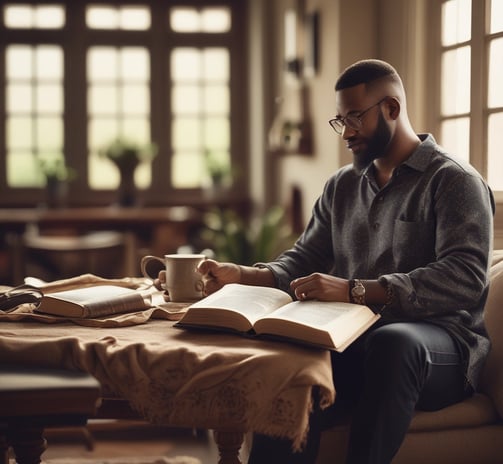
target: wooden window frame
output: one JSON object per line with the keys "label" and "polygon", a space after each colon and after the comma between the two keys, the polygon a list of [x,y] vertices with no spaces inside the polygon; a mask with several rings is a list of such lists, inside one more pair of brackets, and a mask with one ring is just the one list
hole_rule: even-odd
{"label": "wooden window frame", "polygon": [[[248,88],[246,66],[247,37],[245,25],[246,12],[246,2],[229,0],[204,0],[159,2],[122,0],[121,4],[147,5],[151,10],[151,27],[148,31],[90,30],[85,26],[85,9],[88,4],[110,4],[115,2],[99,0],[47,0],[47,3],[60,4],[66,6],[66,22],[64,28],[55,30],[37,29],[7,29],[0,24],[0,78],[3,90],[0,94],[0,196],[0,206],[38,206],[43,193],[41,188],[8,188],[6,184],[5,81],[5,49],[10,44],[57,44],[63,46],[64,58],[64,152],[67,163],[78,172],[78,176],[70,185],[68,206],[110,205],[116,198],[116,191],[90,189],[87,184],[87,98],[85,90],[86,86],[86,55],[89,47],[97,45],[138,45],[146,47],[150,51],[151,75],[150,85],[151,95],[151,140],[159,147],[159,154],[152,164],[152,183],[150,188],[139,191],[141,204],[157,206],[184,205],[206,206],[215,202],[246,202],[249,195],[247,130],[248,108]],[[184,6],[207,7],[212,5],[229,7],[232,15],[232,29],[226,34],[211,34],[211,43],[217,46],[228,47],[230,55],[230,118],[231,130],[230,151],[233,171],[243,174],[218,198],[208,196],[203,189],[176,189],[168,185],[169,168],[171,151],[170,130],[169,52],[173,47],[184,46],[207,47],[209,35],[200,33],[179,33],[169,32],[167,11],[174,6]],[[25,2],[33,4],[42,2]]]}

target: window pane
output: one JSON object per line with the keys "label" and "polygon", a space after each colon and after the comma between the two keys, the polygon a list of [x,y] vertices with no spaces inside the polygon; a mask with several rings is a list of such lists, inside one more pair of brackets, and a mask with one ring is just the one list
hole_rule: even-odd
{"label": "window pane", "polygon": [[221,85],[208,85],[204,90],[204,96],[203,94],[204,102],[203,106],[205,112],[215,114],[229,114],[230,109],[229,94],[229,90],[227,86]]}
{"label": "window pane", "polygon": [[35,8],[34,23],[35,27],[42,28],[60,28],[64,26],[65,20],[65,15],[64,8],[60,6],[54,5],[47,5],[45,6],[40,6]]}
{"label": "window pane", "polygon": [[123,90],[122,111],[128,114],[141,114],[145,115],[150,113],[149,91],[147,85],[124,85]]}
{"label": "window pane", "polygon": [[172,127],[173,146],[177,149],[185,150],[188,149],[194,149],[201,146],[201,125],[198,119],[191,119],[178,117],[174,117]]}
{"label": "window pane", "polygon": [[37,160],[31,152],[22,152],[18,153],[8,153],[6,165],[7,173],[7,181],[9,186],[18,188],[27,187],[43,187],[43,181]]}
{"label": "window pane", "polygon": [[490,33],[494,33],[503,31],[503,0],[491,0],[490,13],[491,13],[490,20]]}
{"label": "window pane", "polygon": [[17,6],[9,5],[4,8],[4,22],[7,28],[29,28],[33,26],[32,10],[33,8],[27,5]]}
{"label": "window pane", "polygon": [[55,151],[60,152],[63,145],[63,126],[61,118],[44,118],[40,117],[37,122],[37,152],[53,152]]}
{"label": "window pane", "polygon": [[117,50],[111,47],[93,47],[88,51],[87,70],[88,80],[97,81],[103,79],[112,80],[117,79],[118,73],[118,57]]}
{"label": "window pane", "polygon": [[95,117],[89,122],[88,133],[88,143],[91,150],[97,152],[103,147],[119,136],[119,125],[117,119],[112,119]]}
{"label": "window pane", "polygon": [[228,9],[224,8],[204,8],[201,13],[201,30],[204,32],[209,32],[213,33],[222,32],[226,32],[230,30],[230,15]]}
{"label": "window pane", "polygon": [[220,33],[229,31],[231,26],[231,18],[229,8],[221,7],[209,7],[198,10],[195,8],[177,7],[171,9],[170,16],[170,26],[173,31],[186,33],[193,32]]}
{"label": "window pane", "polygon": [[32,136],[33,132],[33,121],[27,117],[8,117],[6,123],[6,142],[10,150],[14,151],[31,149],[33,142]]}
{"label": "window pane", "polygon": [[230,142],[229,137],[229,123],[227,119],[221,118],[207,118],[205,126],[205,148],[213,148],[228,147]]}
{"label": "window pane", "polygon": [[41,113],[52,114],[56,113],[59,114],[63,114],[63,90],[61,86],[56,84],[52,85],[48,84],[49,85],[39,85],[36,90],[36,111]]}
{"label": "window pane", "polygon": [[197,10],[193,8],[172,8],[170,16],[170,26],[172,30],[179,32],[197,32],[199,28],[199,16]]}
{"label": "window pane", "polygon": [[100,157],[96,154],[92,154],[88,159],[89,187],[93,189],[115,189],[118,187],[120,180],[120,175],[118,170],[111,161]]}
{"label": "window pane", "polygon": [[36,48],[36,55],[35,72],[37,77],[41,79],[48,79],[61,80],[63,76],[63,56],[62,49],[58,46],[49,46],[41,45]]}
{"label": "window pane", "polygon": [[503,88],[502,84],[503,80],[503,38],[493,40],[490,44],[489,59],[488,95],[488,105],[490,108],[503,107]]}
{"label": "window pane", "polygon": [[129,30],[145,30],[149,28],[151,24],[150,12],[147,8],[143,7],[122,7],[120,14],[120,25],[122,29]]}
{"label": "window pane", "polygon": [[119,24],[119,17],[117,9],[115,7],[107,6],[94,6],[86,8],[86,23],[89,28],[104,29],[117,29]]}
{"label": "window pane", "polygon": [[452,45],[470,40],[471,36],[471,0],[448,0],[442,4],[442,45],[447,46]]}
{"label": "window pane", "polygon": [[[117,187],[119,180],[116,166],[98,156],[99,151],[107,146],[119,137],[125,137],[132,142],[143,146],[150,143],[150,58],[147,49],[140,47],[92,47],[88,54],[88,78],[89,142],[90,150],[88,163],[89,171],[89,184],[92,189],[113,189]],[[151,170],[144,166],[135,171],[135,183],[138,188],[148,187],[151,182]]]}
{"label": "window pane", "polygon": [[[222,168],[230,170],[230,158],[228,154],[230,149],[229,88],[228,84],[230,77],[229,53],[226,48],[208,48],[199,49],[178,48],[173,51],[171,59],[172,75],[174,81],[172,93],[172,112],[173,116],[172,131],[173,148],[175,153],[172,164],[172,176],[174,185],[181,187],[202,187],[207,184],[208,170],[206,155],[209,151],[224,154],[219,161],[223,161]],[[192,171],[187,173],[189,164]]]}
{"label": "window pane", "polygon": [[6,86],[6,106],[7,112],[12,113],[28,113],[33,110],[32,89],[30,85],[24,84],[10,84]]}
{"label": "window pane", "polygon": [[229,77],[229,61],[228,50],[220,48],[216,48],[212,49],[206,49],[203,55],[204,71],[204,75],[207,80],[222,80],[227,81]]}
{"label": "window pane", "polygon": [[122,128],[122,133],[127,135],[128,139],[133,140],[137,143],[141,145],[147,145],[150,140],[150,126],[149,119],[145,118],[127,118],[123,121]]}
{"label": "window pane", "polygon": [[470,127],[470,122],[469,118],[457,118],[459,119],[448,120],[441,123],[441,144],[448,152],[465,160],[465,161],[469,161],[470,141],[469,133]]}
{"label": "window pane", "polygon": [[148,53],[144,48],[138,47],[130,47],[122,49],[120,59],[120,76],[126,80],[132,81],[137,79],[138,80],[145,81],[150,78],[149,57]]}
{"label": "window pane", "polygon": [[11,45],[7,47],[6,56],[6,75],[8,79],[30,79],[33,75],[33,52],[30,46],[18,45]]}
{"label": "window pane", "polygon": [[88,109],[89,113],[94,114],[98,113],[104,115],[113,115],[117,113],[119,108],[117,92],[115,86],[109,85],[93,85],[88,91]]}
{"label": "window pane", "polygon": [[444,116],[468,113],[470,110],[470,85],[471,81],[470,76],[470,47],[466,46],[443,53],[442,57],[441,84],[442,102],[441,111]]}
{"label": "window pane", "polygon": [[[44,155],[62,157],[64,100],[62,80],[64,63],[62,50],[60,46],[40,44],[35,46],[23,45],[8,46],[6,50],[6,70],[7,82],[5,86],[6,134],[7,180],[9,187],[39,187],[44,186],[38,159]],[[26,162],[25,171],[20,166],[21,161]]]}
{"label": "window pane", "polygon": [[171,67],[171,75],[173,80],[198,80],[201,75],[201,62],[199,50],[190,48],[177,48],[172,52]]}
{"label": "window pane", "polygon": [[173,85],[172,92],[172,111],[177,114],[198,114],[201,110],[201,96],[200,87],[195,85]]}
{"label": "window pane", "polygon": [[503,158],[501,155],[501,148],[503,145],[503,113],[497,113],[489,116],[488,127],[488,182],[493,189],[499,191],[503,191]]}
{"label": "window pane", "polygon": [[201,186],[204,180],[203,165],[200,153],[186,152],[175,152],[172,161],[172,183],[175,188],[196,188]]}
{"label": "window pane", "polygon": [[4,9],[4,23],[7,28],[32,28],[51,29],[62,28],[65,23],[65,12],[64,7],[57,5],[43,5],[39,6],[21,5],[7,5]]}
{"label": "window pane", "polygon": [[128,6],[120,7],[104,5],[102,6],[91,6],[86,9],[86,23],[89,28],[96,29],[111,29],[134,30],[145,30],[149,28],[151,24],[150,12],[148,8],[140,6]]}

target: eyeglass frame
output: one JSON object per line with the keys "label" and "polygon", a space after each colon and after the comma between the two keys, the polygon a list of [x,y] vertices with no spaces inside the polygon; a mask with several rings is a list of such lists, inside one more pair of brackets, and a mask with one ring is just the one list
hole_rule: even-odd
{"label": "eyeglass frame", "polygon": [[[357,114],[352,114],[353,112],[348,113],[345,117],[336,116],[328,121],[329,124],[332,128],[338,135],[342,135],[344,127],[348,127],[353,130],[358,131],[362,129],[363,123],[362,118],[368,111],[384,102],[388,97],[387,95],[380,100],[376,103]],[[357,123],[353,125],[349,124],[349,126],[346,122],[348,118],[352,118]]]}

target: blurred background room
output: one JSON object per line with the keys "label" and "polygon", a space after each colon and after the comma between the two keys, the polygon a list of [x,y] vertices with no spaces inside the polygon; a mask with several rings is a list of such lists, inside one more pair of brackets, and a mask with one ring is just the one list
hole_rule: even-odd
{"label": "blurred background room", "polygon": [[[139,276],[139,259],[146,254],[208,249],[219,258],[246,263],[269,259],[291,243],[307,222],[312,206],[330,173],[351,160],[351,155],[326,121],[335,114],[334,82],[343,68],[357,60],[372,57],[390,61],[402,75],[409,97],[409,114],[417,131],[430,132],[450,151],[474,164],[493,188],[498,203],[503,203],[503,87],[503,0],[132,0],[75,0],[1,1],[0,7],[0,282],[5,285],[19,284],[27,274],[50,281],[90,271],[104,277]],[[495,247],[503,247],[503,215],[498,207],[495,222]]]}

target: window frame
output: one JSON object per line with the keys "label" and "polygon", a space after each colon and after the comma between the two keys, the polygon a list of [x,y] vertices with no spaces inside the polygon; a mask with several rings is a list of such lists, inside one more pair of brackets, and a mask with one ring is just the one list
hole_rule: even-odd
{"label": "window frame", "polygon": [[[470,162],[486,179],[488,166],[488,121],[490,113],[501,112],[501,108],[489,108],[487,103],[489,62],[489,42],[496,37],[503,37],[503,32],[495,34],[488,35],[486,25],[488,21],[488,10],[490,0],[472,0],[471,13],[471,38],[465,42],[446,47],[442,46],[441,33],[442,4],[446,0],[430,0],[431,31],[429,35],[429,48],[431,55],[426,74],[428,86],[425,92],[429,102],[427,112],[428,121],[436,134],[440,134],[441,123],[451,118],[441,115],[441,62],[443,52],[466,45],[471,46],[471,64],[470,109],[468,115],[470,122]],[[494,191],[497,202],[503,202],[503,191]],[[443,141],[439,138],[439,144]]]}
{"label": "window frame", "polygon": [[228,47],[230,56],[230,152],[233,171],[242,173],[217,199],[223,202],[247,202],[249,195],[248,167],[249,159],[247,134],[248,92],[246,64],[247,38],[245,26],[246,2],[229,0],[203,0],[159,2],[144,0],[121,0],[120,5],[147,5],[151,12],[151,28],[145,31],[131,30],[92,30],[87,28],[85,22],[85,11],[88,4],[111,4],[116,2],[100,0],[48,0],[44,2],[24,2],[31,5],[46,3],[64,5],[66,10],[66,22],[62,29],[6,29],[2,22],[0,26],[0,82],[2,89],[0,96],[0,206],[36,206],[40,203],[43,188],[10,188],[6,186],[5,79],[5,47],[12,43],[35,45],[39,43],[62,45],[64,59],[63,93],[64,97],[63,126],[63,150],[67,163],[80,174],[69,184],[68,206],[111,205],[116,198],[115,190],[92,190],[87,185],[87,92],[74,89],[86,89],[86,55],[89,47],[99,45],[142,45],[150,52],[150,105],[151,141],[158,146],[159,155],[153,160],[151,188],[138,191],[141,204],[156,206],[185,205],[203,206],[216,200],[214,196],[209,197],[203,189],[176,189],[167,185],[166,179],[169,175],[171,151],[170,116],[170,86],[169,53],[176,46],[208,47],[208,33],[181,33],[169,31],[167,11],[173,6],[193,7],[227,6],[232,14],[231,31],[222,34],[211,33],[212,45]]}

